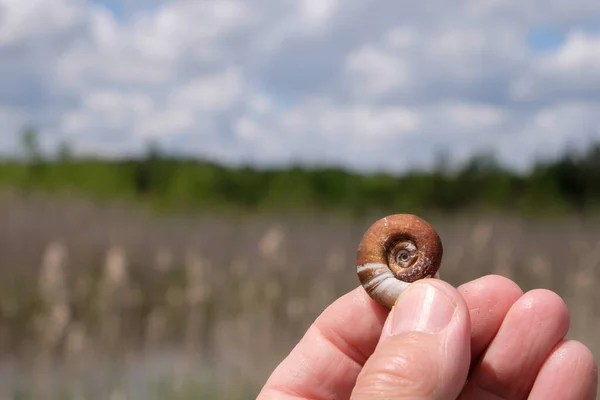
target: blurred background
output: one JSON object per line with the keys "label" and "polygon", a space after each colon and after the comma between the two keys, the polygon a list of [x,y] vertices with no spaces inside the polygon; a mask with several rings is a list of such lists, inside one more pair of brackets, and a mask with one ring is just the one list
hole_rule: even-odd
{"label": "blurred background", "polygon": [[455,286],[492,272],[512,278],[525,290],[548,287],[563,296],[572,313],[570,337],[583,341],[600,357],[600,294],[598,290],[600,257],[600,11],[599,1],[473,0],[421,2],[370,0],[299,0],[295,1],[239,0],[0,0],[0,399],[251,399],[315,318],[331,301],[357,286],[355,251],[363,233],[373,221],[391,213],[415,213],[429,220],[441,235],[445,250],[441,276]]}

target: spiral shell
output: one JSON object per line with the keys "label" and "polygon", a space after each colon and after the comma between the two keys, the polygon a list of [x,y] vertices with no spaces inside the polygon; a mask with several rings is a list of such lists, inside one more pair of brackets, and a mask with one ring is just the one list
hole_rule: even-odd
{"label": "spiral shell", "polygon": [[425,278],[439,278],[438,270],[441,264],[443,249],[440,237],[430,224],[417,216],[406,214],[397,214],[388,216],[377,221],[366,231],[358,247],[357,256],[357,271],[360,282],[370,296],[376,301],[387,308],[391,309],[399,295],[414,281]]}

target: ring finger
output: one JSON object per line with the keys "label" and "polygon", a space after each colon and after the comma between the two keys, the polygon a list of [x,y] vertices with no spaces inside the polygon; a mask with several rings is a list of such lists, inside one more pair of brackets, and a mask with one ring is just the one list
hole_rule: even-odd
{"label": "ring finger", "polygon": [[461,400],[476,399],[515,399],[526,398],[545,359],[559,341],[567,334],[569,323],[568,311],[562,299],[553,292],[539,289],[531,291],[523,295],[509,310],[497,334],[491,342],[479,363],[474,367],[469,380],[461,396]]}
{"label": "ring finger", "polygon": [[529,397],[532,400],[542,400],[552,398],[567,400],[591,400],[596,399],[598,379],[598,369],[592,353],[586,346],[579,342],[572,340],[561,341],[547,359],[539,371]]}

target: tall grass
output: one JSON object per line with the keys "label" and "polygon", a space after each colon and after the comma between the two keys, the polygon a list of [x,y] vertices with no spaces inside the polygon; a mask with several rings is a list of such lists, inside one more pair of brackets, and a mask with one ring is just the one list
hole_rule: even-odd
{"label": "tall grass", "polygon": [[[364,231],[379,215],[351,222],[318,215],[226,216],[209,215],[153,216],[120,205],[99,205],[78,200],[4,197],[0,201],[0,399],[253,399],[273,368],[285,356],[315,318],[330,302],[358,285],[354,264],[357,245]],[[555,290],[565,299],[572,313],[570,337],[584,341],[600,357],[600,293],[596,288],[600,258],[600,226],[597,221],[573,217],[552,221],[530,220],[508,216],[483,215],[425,216],[441,234],[445,251],[441,273],[444,279],[455,285],[495,272],[512,278],[525,290],[541,287]]]}

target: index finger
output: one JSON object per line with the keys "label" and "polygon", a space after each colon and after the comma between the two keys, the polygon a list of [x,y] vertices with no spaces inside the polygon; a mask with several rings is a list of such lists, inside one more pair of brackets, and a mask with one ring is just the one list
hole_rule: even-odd
{"label": "index finger", "polygon": [[318,317],[286,359],[277,367],[268,380],[258,397],[259,400],[274,398],[280,399],[288,397],[296,399],[301,398],[312,399],[349,398],[356,379],[362,367],[377,345],[384,324],[389,311],[371,299],[362,286],[348,293],[335,301]]}

